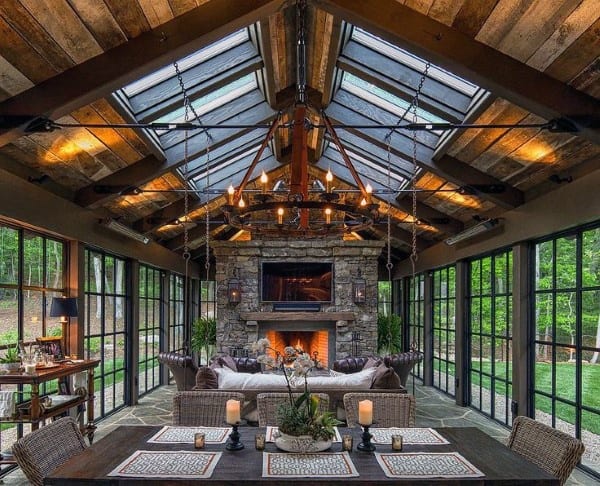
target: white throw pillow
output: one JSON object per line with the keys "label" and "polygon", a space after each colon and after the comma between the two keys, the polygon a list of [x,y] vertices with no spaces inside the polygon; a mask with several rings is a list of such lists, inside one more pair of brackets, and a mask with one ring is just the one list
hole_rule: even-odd
{"label": "white throw pillow", "polygon": [[[286,389],[286,381],[283,375],[254,373],[255,374],[230,371],[217,372],[219,389],[260,389],[258,390]],[[226,370],[227,368],[222,369]]]}
{"label": "white throw pillow", "polygon": [[346,374],[342,374],[342,376],[317,376],[311,377],[309,374],[308,381],[309,388],[347,389],[354,389],[365,390],[370,388],[373,376],[375,372],[376,368],[369,368],[356,373]]}

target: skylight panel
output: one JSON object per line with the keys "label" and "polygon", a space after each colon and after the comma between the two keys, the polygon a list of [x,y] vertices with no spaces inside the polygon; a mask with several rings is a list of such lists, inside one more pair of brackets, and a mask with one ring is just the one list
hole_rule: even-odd
{"label": "skylight panel", "polygon": [[[243,29],[225,37],[222,39],[178,61],[179,68],[182,72],[238,45],[249,40],[248,29]],[[165,80],[176,75],[174,66],[170,64],[124,87],[123,90],[128,97],[138,94],[151,87],[156,85]]]}
{"label": "skylight panel", "polygon": [[[256,77],[254,73],[250,73],[212,92],[193,101],[192,106],[199,117],[257,88]],[[161,123],[179,123],[185,121],[185,111],[183,106],[178,109],[165,115],[154,121]],[[193,117],[193,113],[187,113],[190,119]]]}
{"label": "skylight panel", "polygon": [[[244,158],[257,153],[260,147],[260,143],[235,156],[230,158],[226,158],[223,162],[209,169],[209,173],[212,177],[219,171]],[[192,182],[196,184],[200,181],[206,177],[207,173],[204,166],[204,170],[191,178]],[[184,176],[182,167],[178,168],[179,172]]]}
{"label": "skylight panel", "polygon": [[[341,87],[361,98],[386,110],[400,117],[404,115],[409,107],[410,103],[348,72],[344,72]],[[418,107],[417,112],[417,123],[442,123],[447,121],[432,114]],[[412,109],[406,116],[406,122],[413,122],[412,113]]]}
{"label": "skylight panel", "polygon": [[[425,70],[426,61],[375,36],[364,30],[354,27],[352,37],[356,41],[395,60],[404,64],[421,73]],[[470,97],[472,97],[479,89],[479,87],[439,67],[432,64],[429,69],[428,76]]]}

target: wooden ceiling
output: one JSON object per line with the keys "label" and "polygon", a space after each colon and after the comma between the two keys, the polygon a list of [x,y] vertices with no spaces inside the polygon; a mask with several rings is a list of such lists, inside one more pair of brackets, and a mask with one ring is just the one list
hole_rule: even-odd
{"label": "wooden ceiling", "polygon": [[[398,260],[410,253],[413,204],[405,189],[415,161],[419,167],[417,217],[424,223],[417,226],[419,249],[431,246],[485,218],[494,218],[558,187],[561,179],[583,177],[599,167],[600,144],[600,11],[597,0],[418,0],[365,2],[361,0],[307,0],[306,19],[307,93],[314,123],[322,124],[321,109],[338,125],[379,124],[394,125],[399,117],[384,104],[377,107],[361,89],[346,82],[352,76],[373,89],[410,103],[423,70],[409,69],[359,39],[361,31],[431,62],[441,77],[444,70],[474,84],[474,95],[463,95],[431,76],[424,80],[420,107],[442,120],[480,124],[538,124],[559,118],[568,129],[507,128],[456,130],[443,134],[420,131],[414,155],[412,133],[401,129],[388,138],[389,129],[340,128],[339,135],[362,179],[376,188],[383,215],[380,224],[356,237],[387,239],[387,211],[390,202],[392,254]],[[185,215],[181,166],[185,163],[184,133],[101,127],[152,119],[145,109],[161,114],[182,105],[177,78],[138,103],[121,90],[130,83],[243,29],[248,40],[183,75],[193,99],[201,101],[234,80],[250,75],[257,86],[199,117],[204,124],[241,124],[248,128],[193,133],[188,142],[198,187],[212,190],[190,194],[187,228],[194,258],[203,259],[207,207],[211,218],[210,239],[240,237],[224,223],[220,208],[227,199],[216,191],[240,183],[254,154],[245,152],[263,141],[269,123],[281,112],[282,121],[289,121],[296,91],[296,4],[291,0],[7,0],[0,3],[0,65],[0,168],[91,210],[101,218],[112,217],[176,251],[183,249],[182,224],[168,224]],[[323,128],[314,128],[308,138],[312,177],[321,179],[329,166],[336,175],[336,188],[356,187]],[[291,137],[289,131],[279,130],[258,165],[275,179],[289,172]],[[31,122],[43,116],[58,122],[98,126],[31,131]],[[398,176],[390,185],[388,168]],[[209,180],[202,173],[207,163],[210,167]]]}

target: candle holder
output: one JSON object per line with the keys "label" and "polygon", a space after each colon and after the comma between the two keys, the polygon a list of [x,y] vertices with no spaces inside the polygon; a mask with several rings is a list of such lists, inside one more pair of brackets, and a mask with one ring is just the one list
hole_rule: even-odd
{"label": "candle holder", "polygon": [[244,448],[244,444],[240,442],[240,435],[238,431],[238,427],[240,422],[234,424],[230,424],[233,428],[232,432],[229,436],[229,438],[226,444],[226,450],[233,451],[240,450]]}
{"label": "candle holder", "polygon": [[362,442],[357,445],[357,450],[368,452],[372,452],[376,450],[376,448],[371,442],[372,434],[369,433],[369,429],[370,425],[365,425],[359,424],[363,429],[363,433],[361,434],[361,438]]}

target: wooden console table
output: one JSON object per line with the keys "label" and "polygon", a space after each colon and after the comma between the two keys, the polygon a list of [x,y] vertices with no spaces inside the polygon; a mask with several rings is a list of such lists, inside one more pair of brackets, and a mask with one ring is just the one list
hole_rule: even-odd
{"label": "wooden console table", "polygon": [[[24,408],[22,404],[17,404],[17,414],[15,418],[1,420],[1,422],[26,423],[31,423],[32,430],[37,430],[40,426],[40,422],[58,415],[77,405],[87,402],[87,422],[82,431],[87,436],[91,445],[95,430],[94,417],[94,369],[98,364],[100,360],[85,360],[81,362],[68,362],[62,363],[57,366],[39,369],[33,374],[27,374],[20,372],[0,375],[0,385],[31,385],[30,401]],[[66,378],[83,371],[87,371],[87,389],[85,395],[78,395],[71,391],[70,399],[65,399],[48,407],[41,407],[39,388],[40,384],[56,379]],[[57,397],[62,395],[50,395],[50,397]]]}

